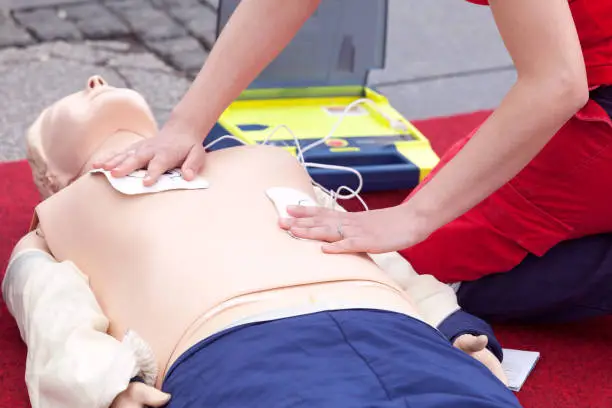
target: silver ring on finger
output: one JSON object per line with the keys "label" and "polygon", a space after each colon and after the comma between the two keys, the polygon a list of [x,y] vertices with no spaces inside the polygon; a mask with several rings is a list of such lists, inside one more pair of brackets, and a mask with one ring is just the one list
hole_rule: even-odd
{"label": "silver ring on finger", "polygon": [[340,236],[342,240],[345,239],[345,238],[342,227],[342,223],[340,221],[337,225],[337,231]]}

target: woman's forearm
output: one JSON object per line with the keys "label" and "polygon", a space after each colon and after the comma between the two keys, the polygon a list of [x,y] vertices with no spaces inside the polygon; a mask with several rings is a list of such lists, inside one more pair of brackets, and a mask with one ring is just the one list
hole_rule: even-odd
{"label": "woman's forearm", "polygon": [[567,0],[488,0],[497,26],[517,70],[518,80],[497,109],[464,147],[435,177],[407,202],[404,209],[414,222],[415,234],[421,239],[464,213],[483,200],[522,170],[541,150],[570,117],[585,104],[588,98],[588,90],[585,67],[578,36]]}
{"label": "woman's forearm", "polygon": [[199,74],[186,94],[173,111],[170,121],[178,121],[186,124],[204,137],[222,113],[259,74],[286,46],[319,5],[320,0],[242,0],[223,30]]}
{"label": "woman's forearm", "polygon": [[548,79],[519,80],[507,95],[499,107],[481,127],[459,153],[440,170],[437,175],[404,205],[408,216],[415,220],[418,235],[426,236],[464,213],[483,200],[522,170],[541,150],[561,127],[586,101],[588,94],[585,86],[580,83],[565,82],[557,77]]}

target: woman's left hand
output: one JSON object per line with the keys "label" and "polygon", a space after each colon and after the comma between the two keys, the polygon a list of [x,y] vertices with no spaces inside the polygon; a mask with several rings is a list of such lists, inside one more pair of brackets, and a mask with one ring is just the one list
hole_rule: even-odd
{"label": "woman's left hand", "polygon": [[319,207],[301,206],[288,206],[287,211],[292,218],[280,219],[280,226],[298,238],[317,240],[328,242],[321,247],[324,253],[355,253],[359,252],[374,253],[382,253],[394,251],[409,247],[423,240],[426,236],[420,236],[418,223],[406,214],[403,206],[392,207],[386,209],[352,213],[336,211]]}

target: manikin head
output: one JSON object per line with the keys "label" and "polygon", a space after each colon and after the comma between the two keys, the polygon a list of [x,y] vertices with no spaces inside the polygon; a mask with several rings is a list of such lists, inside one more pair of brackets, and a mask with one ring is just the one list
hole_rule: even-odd
{"label": "manikin head", "polygon": [[66,186],[86,172],[90,170],[93,159],[120,150],[141,139],[154,136],[157,131],[157,125],[150,109],[143,97],[131,89],[111,87],[101,76],[92,76],[83,89],[60,100],[44,110],[29,129],[27,136],[27,154],[37,188],[44,198],[48,197]]}

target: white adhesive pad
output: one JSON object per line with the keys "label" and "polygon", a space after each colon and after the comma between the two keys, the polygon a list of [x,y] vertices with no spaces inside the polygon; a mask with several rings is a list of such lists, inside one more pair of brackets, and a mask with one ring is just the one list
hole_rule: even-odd
{"label": "white adhesive pad", "polygon": [[118,178],[113,177],[108,170],[95,169],[88,172],[92,174],[100,173],[104,175],[114,189],[121,193],[128,195],[148,194],[173,190],[190,190],[205,189],[209,188],[209,183],[203,178],[197,175],[194,180],[190,181],[184,180],[179,169],[175,169],[168,171],[162,175],[153,186],[143,186],[143,180],[146,175],[146,170],[138,170],[124,177]]}
{"label": "white adhesive pad", "polygon": [[[266,194],[273,203],[280,218],[292,218],[287,212],[287,206],[297,205],[306,206],[319,206],[317,202],[313,200],[310,196],[298,190],[290,188],[280,187],[276,187],[266,190]],[[302,239],[295,236],[290,231],[286,231],[290,236],[297,239]]]}
{"label": "white adhesive pad", "polygon": [[318,204],[308,195],[298,190],[291,188],[277,187],[266,190],[266,194],[275,205],[279,218],[291,218],[287,212],[287,206],[318,206]]}

